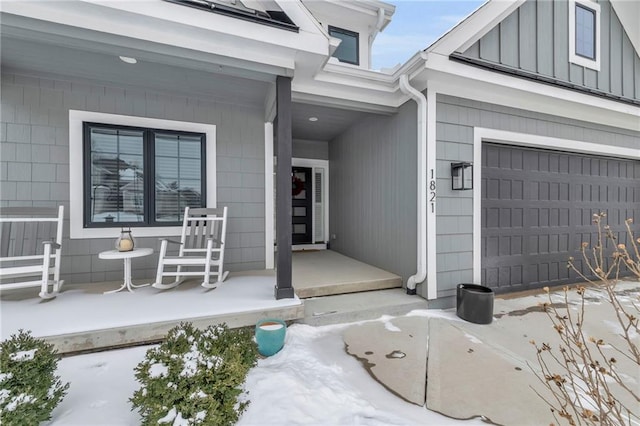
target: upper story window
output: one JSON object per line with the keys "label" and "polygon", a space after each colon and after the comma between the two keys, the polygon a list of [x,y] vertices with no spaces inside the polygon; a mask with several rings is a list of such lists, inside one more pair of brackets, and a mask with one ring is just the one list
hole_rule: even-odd
{"label": "upper story window", "polygon": [[206,169],[205,165],[206,151],[206,139],[205,134],[115,125],[92,123],[84,123],[84,199],[85,227],[156,226],[180,224],[185,207],[206,207]]}
{"label": "upper story window", "polygon": [[600,70],[600,6],[596,3],[589,0],[570,0],[569,4],[570,10],[569,16],[570,62],[592,69]]}
{"label": "upper story window", "polygon": [[335,27],[329,26],[328,29],[330,36],[338,38],[342,41],[332,56],[337,58],[341,62],[357,65],[359,65],[359,34],[351,31]]}
{"label": "upper story window", "polygon": [[594,10],[585,7],[577,3],[575,12],[576,16],[576,21],[575,36],[576,40],[575,51],[576,54],[590,59],[595,60],[595,40],[596,14]]}

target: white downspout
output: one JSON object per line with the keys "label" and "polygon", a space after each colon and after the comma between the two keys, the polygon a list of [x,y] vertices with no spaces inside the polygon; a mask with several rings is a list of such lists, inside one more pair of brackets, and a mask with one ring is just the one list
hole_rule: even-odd
{"label": "white downspout", "polygon": [[427,163],[426,159],[427,129],[427,99],[423,94],[410,85],[406,74],[400,75],[399,86],[402,92],[412,98],[417,104],[417,171],[418,175],[417,190],[417,273],[408,278],[407,285],[407,294],[416,294],[416,284],[422,282],[426,279],[427,253],[427,237],[426,233],[427,219]]}

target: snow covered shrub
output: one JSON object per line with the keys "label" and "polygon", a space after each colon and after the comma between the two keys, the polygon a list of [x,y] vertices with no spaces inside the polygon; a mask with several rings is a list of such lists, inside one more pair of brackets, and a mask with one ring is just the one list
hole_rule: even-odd
{"label": "snow covered shrub", "polygon": [[51,412],[60,403],[67,391],[69,384],[62,384],[59,376],[55,376],[58,360],[54,346],[32,336],[28,333],[20,329],[19,333],[0,343],[0,424],[7,426],[12,425],[36,425],[51,418]]}
{"label": "snow covered shrub", "polygon": [[134,394],[130,401],[143,417],[143,425],[169,424],[174,425],[234,425],[250,401],[239,403],[238,398],[242,392],[242,385],[249,370],[257,363],[257,349],[251,329],[228,329],[225,324],[210,326],[204,330],[197,329],[189,323],[183,323],[169,331],[166,340],[160,345],[147,351],[145,358],[135,369],[135,376],[141,386]]}

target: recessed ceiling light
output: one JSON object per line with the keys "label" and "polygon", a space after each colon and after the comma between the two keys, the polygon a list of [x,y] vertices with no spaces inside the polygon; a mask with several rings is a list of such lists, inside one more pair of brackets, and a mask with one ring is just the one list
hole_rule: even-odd
{"label": "recessed ceiling light", "polygon": [[318,118],[316,117],[309,117],[308,120],[312,122],[314,122],[318,121]]}
{"label": "recessed ceiling light", "polygon": [[137,59],[132,57],[120,56],[119,55],[119,59],[126,63],[131,64],[135,64],[137,63]]}

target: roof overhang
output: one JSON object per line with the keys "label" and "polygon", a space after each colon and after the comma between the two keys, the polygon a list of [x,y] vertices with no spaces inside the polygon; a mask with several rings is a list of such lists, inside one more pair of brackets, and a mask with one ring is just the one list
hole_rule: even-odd
{"label": "roof overhang", "polygon": [[129,47],[144,53],[163,55],[189,59],[272,75],[294,76],[297,62],[303,57],[306,65],[321,68],[329,54],[330,46],[328,36],[318,29],[317,24],[298,2],[281,2],[282,9],[299,27],[298,33],[203,11],[159,0],[140,2],[102,2],[87,0],[79,0],[71,2],[24,1],[5,1],[2,5],[2,33],[13,37],[24,38],[39,38],[43,42],[58,41],[68,45],[92,43],[96,49],[115,49]]}
{"label": "roof overhang", "polygon": [[636,52],[640,52],[640,1],[626,0],[610,0],[611,4],[622,24]]}
{"label": "roof overhang", "polygon": [[413,85],[432,88],[437,92],[484,102],[577,120],[605,125],[640,132],[640,107],[572,90],[533,81],[480,68],[454,61],[445,56],[431,53],[427,55],[424,70],[414,77]]}

